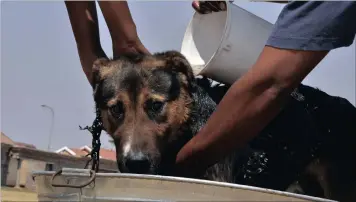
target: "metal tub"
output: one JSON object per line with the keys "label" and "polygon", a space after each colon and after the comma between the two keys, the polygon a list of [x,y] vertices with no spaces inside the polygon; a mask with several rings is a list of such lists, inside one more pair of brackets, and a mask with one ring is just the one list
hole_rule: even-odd
{"label": "metal tub", "polygon": [[266,189],[248,186],[234,184],[184,178],[162,176],[112,173],[94,173],[87,169],[78,169],[64,168],[59,172],[42,171],[32,173],[36,184],[39,201],[98,201],[102,202],[107,201],[316,201],[325,202],[330,200]]}

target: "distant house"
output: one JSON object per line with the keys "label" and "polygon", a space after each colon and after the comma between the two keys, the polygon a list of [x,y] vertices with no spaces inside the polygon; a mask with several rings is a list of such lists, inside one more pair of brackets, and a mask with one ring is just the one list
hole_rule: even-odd
{"label": "distant house", "polygon": [[18,147],[22,147],[26,148],[37,149],[36,146],[35,146],[31,144],[24,143],[20,142],[16,142],[15,145]]}
{"label": "distant house", "polygon": [[2,143],[14,146],[28,148],[36,149],[36,147],[34,145],[20,142],[16,142],[11,139],[2,132],[1,133],[1,143]]}
{"label": "distant house", "polygon": [[[72,156],[79,157],[83,157],[89,154],[92,150],[93,149],[89,146],[86,145],[79,148],[70,148],[66,146],[63,147],[55,151],[55,153]],[[108,149],[102,148],[100,148],[100,153],[99,157],[102,159],[116,161],[116,152],[117,151]]]}
{"label": "distant house", "polygon": [[12,140],[2,132],[1,133],[1,143],[12,145],[13,145],[16,143]]}
{"label": "distant house", "polygon": [[[53,171],[58,170],[64,167],[75,168],[84,168],[89,158],[84,156],[92,150],[89,146],[85,146],[75,149],[76,148],[69,149],[68,147],[64,147],[54,152],[43,151],[38,149],[33,145],[14,141],[3,133],[1,132],[1,182],[1,186],[25,187],[31,190],[35,190],[35,184],[32,177],[32,171]],[[99,172],[117,172],[116,155],[115,151],[102,148],[100,151],[101,158]]]}
{"label": "distant house", "polygon": [[1,133],[1,185],[5,185],[6,183],[6,177],[8,168],[9,160],[8,156],[9,152],[9,150],[14,144],[15,146],[15,142],[7,136],[2,132]]}

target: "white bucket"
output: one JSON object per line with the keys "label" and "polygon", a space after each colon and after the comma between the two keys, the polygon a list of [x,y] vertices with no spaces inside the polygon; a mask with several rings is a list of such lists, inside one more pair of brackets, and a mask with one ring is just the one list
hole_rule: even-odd
{"label": "white bucket", "polygon": [[273,24],[231,3],[227,2],[227,11],[215,12],[208,14],[203,14],[195,13],[186,30],[181,47],[181,53],[185,56],[192,66],[195,75],[203,75],[220,82],[231,84],[241,77],[255,62],[259,56],[272,30]]}

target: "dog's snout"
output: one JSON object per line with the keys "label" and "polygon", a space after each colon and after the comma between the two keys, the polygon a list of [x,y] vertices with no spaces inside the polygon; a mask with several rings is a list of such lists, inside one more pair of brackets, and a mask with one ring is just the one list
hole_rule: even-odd
{"label": "dog's snout", "polygon": [[128,157],[125,157],[125,166],[130,173],[142,174],[146,174],[149,173],[151,165],[151,163],[148,156],[140,152],[136,153],[131,153],[126,156]]}

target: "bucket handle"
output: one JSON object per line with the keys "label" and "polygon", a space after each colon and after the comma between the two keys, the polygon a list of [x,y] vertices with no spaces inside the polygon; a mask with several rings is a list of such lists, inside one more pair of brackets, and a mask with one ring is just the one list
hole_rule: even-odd
{"label": "bucket handle", "polygon": [[55,177],[56,177],[61,174],[62,174],[63,170],[61,169],[59,170],[55,173],[52,175],[51,181],[51,185],[54,187],[63,187],[78,188],[82,188],[88,185],[93,182],[96,176],[96,172],[94,170],[90,170],[89,173],[90,173],[90,177],[89,180],[77,185],[69,184],[58,184],[54,182]]}

